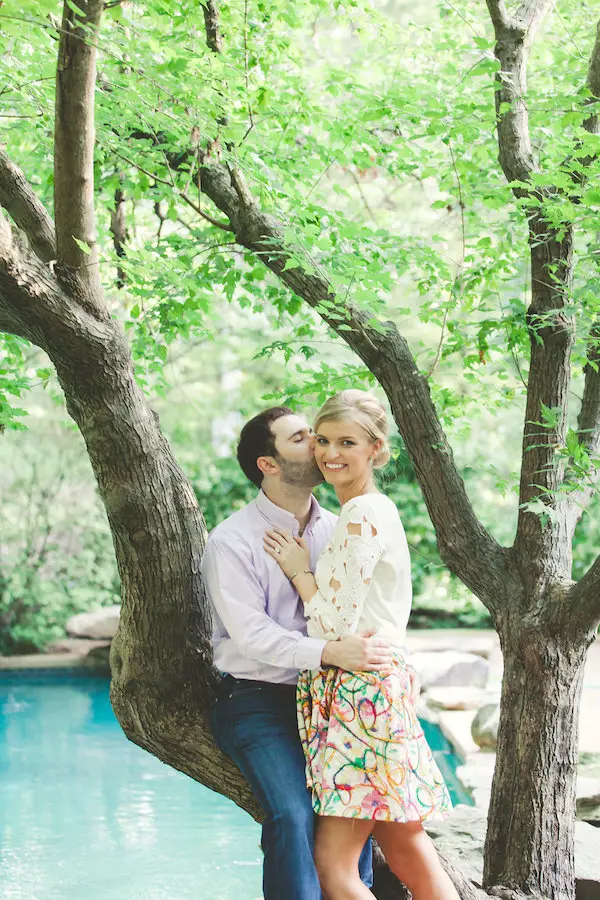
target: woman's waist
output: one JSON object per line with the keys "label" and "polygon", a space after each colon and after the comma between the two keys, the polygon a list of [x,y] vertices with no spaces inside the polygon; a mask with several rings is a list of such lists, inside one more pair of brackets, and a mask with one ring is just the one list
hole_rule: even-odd
{"label": "woman's waist", "polygon": [[390,663],[383,668],[379,669],[347,669],[332,665],[321,665],[318,669],[304,670],[300,672],[300,678],[317,678],[338,673],[347,673],[351,676],[364,676],[369,680],[374,680],[391,675],[409,674],[407,658],[404,652],[394,650]]}
{"label": "woman's waist", "polygon": [[406,632],[406,627],[378,620],[368,619],[359,619],[358,623],[353,627],[337,624],[327,628],[325,623],[309,619],[307,625],[307,633],[309,637],[327,640],[341,640],[345,638],[359,636],[363,632],[369,631],[387,640],[393,651],[401,655],[405,654]]}

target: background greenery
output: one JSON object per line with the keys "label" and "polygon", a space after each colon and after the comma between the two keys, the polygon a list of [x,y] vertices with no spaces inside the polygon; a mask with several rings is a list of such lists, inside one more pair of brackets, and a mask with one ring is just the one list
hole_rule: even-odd
{"label": "background greenery", "polygon": [[[196,210],[221,218],[193,189],[194,154],[172,175],[165,159],[210,137],[216,154],[240,167],[262,205],[286,223],[286,241],[302,267],[324,267],[335,286],[378,320],[393,319],[412,345],[448,433],[479,517],[501,544],[513,541],[529,341],[524,319],[529,295],[525,214],[512,197],[496,159],[493,40],[487,12],[480,0],[360,3],[322,0],[222,2],[220,15],[226,53],[216,56],[205,47],[202,8],[198,0],[151,0],[112,7],[102,35],[98,85],[96,178],[102,273],[113,315],[127,328],[140,382],[150,395],[174,450],[193,483],[210,528],[254,495],[231,456],[240,424],[261,407],[285,401],[311,415],[327,393],[348,385],[370,385],[370,376],[342,342],[253,258]],[[60,391],[45,356],[18,339],[0,335],[0,653],[38,648],[62,633],[65,619],[75,611],[117,602],[118,586],[110,538],[80,438],[65,414]],[[597,262],[600,192],[592,186],[600,163],[590,165],[590,181],[577,193],[570,180],[569,155],[596,153],[583,130],[586,66],[592,41],[595,3],[567,0],[548,20],[532,54],[528,105],[535,145],[548,184],[569,183],[569,194],[548,197],[545,212],[550,221],[578,221],[574,302],[581,340],[572,363],[580,374],[589,324],[598,313]],[[52,204],[51,133],[58,1],[24,0],[0,9],[0,65],[3,141],[50,209]],[[414,624],[486,624],[484,608],[441,566],[427,514],[399,438],[395,458],[383,477],[384,488],[398,504],[411,544],[415,587]],[[600,509],[596,498],[576,533],[573,576],[578,577],[596,556]],[[117,191],[124,196],[127,234],[115,244],[110,229]]]}

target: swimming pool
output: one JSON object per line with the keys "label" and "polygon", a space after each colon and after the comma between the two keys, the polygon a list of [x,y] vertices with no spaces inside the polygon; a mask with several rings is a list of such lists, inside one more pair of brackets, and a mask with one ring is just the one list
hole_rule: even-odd
{"label": "swimming pool", "polygon": [[[65,672],[0,672],[0,900],[193,900],[257,900],[261,895],[260,827],[231,802],[173,770],[126,740],[110,708],[107,679]],[[457,761],[439,730],[424,722],[429,741],[456,800],[469,802],[457,781],[454,771]]]}

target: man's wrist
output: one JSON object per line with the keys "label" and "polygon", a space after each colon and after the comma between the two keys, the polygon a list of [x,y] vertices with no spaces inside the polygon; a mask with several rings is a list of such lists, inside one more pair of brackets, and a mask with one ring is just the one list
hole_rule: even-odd
{"label": "man's wrist", "polygon": [[339,641],[327,641],[322,652],[321,661],[323,665],[337,665],[337,650],[339,647]]}

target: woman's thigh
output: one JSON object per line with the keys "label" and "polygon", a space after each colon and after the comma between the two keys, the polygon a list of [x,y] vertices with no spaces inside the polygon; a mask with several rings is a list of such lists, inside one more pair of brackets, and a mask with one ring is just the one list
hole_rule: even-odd
{"label": "woman's thigh", "polygon": [[391,869],[397,873],[407,867],[412,870],[416,867],[423,867],[427,868],[438,861],[437,854],[432,842],[420,821],[403,823],[397,822],[376,822],[373,835],[380,847]]}
{"label": "woman's thigh", "polygon": [[315,844],[315,861],[320,874],[326,873],[332,870],[349,871],[356,871],[362,851],[373,830],[374,823],[372,820],[347,818],[328,816],[317,816]]}

